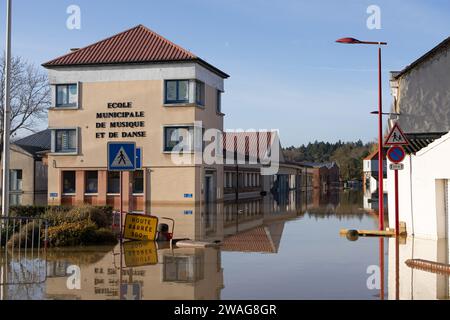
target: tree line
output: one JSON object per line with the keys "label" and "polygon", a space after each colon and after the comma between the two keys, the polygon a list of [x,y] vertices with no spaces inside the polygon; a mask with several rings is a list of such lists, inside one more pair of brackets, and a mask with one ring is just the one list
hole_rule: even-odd
{"label": "tree line", "polygon": [[360,140],[353,142],[344,142],[339,140],[338,142],[334,143],[317,141],[296,147],[292,146],[282,150],[286,161],[301,162],[310,162],[319,163],[336,162],[340,168],[341,179],[345,181],[362,179],[363,165],[363,159],[373,152],[378,146],[374,143],[364,143]]}

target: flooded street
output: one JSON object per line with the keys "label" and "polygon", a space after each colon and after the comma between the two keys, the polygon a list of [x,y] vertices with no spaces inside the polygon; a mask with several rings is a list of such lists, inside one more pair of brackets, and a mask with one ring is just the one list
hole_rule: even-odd
{"label": "flooded street", "polygon": [[396,264],[396,239],[360,238],[354,243],[339,235],[339,229],[377,229],[378,217],[361,209],[363,201],[362,193],[347,191],[339,194],[290,194],[283,198],[248,199],[239,203],[239,208],[233,203],[218,204],[211,208],[193,208],[193,214],[177,218],[180,208],[154,209],[167,217],[171,213],[176,222],[175,233],[177,238],[186,236],[198,240],[214,240],[222,242],[218,248],[172,248],[167,244],[151,242],[125,242],[123,246],[53,249],[39,256],[29,252],[18,255],[3,249],[1,256],[1,281],[10,285],[1,286],[1,298],[5,300],[54,299],[129,299],[156,300],[181,299],[194,300],[265,299],[269,300],[292,299],[449,299],[449,276],[412,269],[404,263],[409,259],[424,259],[441,262],[446,262],[447,243],[443,241],[404,239],[399,245],[399,260]]}

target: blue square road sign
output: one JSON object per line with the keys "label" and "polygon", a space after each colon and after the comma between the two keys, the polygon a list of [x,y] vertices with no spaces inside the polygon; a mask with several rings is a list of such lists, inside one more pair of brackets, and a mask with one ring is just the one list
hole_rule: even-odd
{"label": "blue square road sign", "polygon": [[109,142],[108,145],[108,171],[134,171],[136,168],[136,146],[134,142]]}

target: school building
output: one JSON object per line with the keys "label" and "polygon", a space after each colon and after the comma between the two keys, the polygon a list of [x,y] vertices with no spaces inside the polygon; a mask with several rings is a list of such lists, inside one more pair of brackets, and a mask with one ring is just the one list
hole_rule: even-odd
{"label": "school building", "polygon": [[[123,172],[122,185],[123,207],[125,212],[159,212],[161,216],[178,206],[185,217],[198,212],[198,208],[206,203],[216,203],[257,198],[271,194],[286,194],[292,191],[305,191],[329,183],[316,181],[324,176],[315,174],[316,167],[284,160],[278,131],[230,132],[224,129],[224,116],[221,100],[225,89],[224,82],[229,76],[221,70],[143,26],[138,26],[80,49],[73,49],[68,53],[43,64],[48,71],[52,100],[48,113],[48,131],[22,139],[21,145],[30,144],[28,157],[39,162],[43,174],[38,185],[45,184],[45,188],[30,187],[28,193],[43,193],[44,199],[13,202],[21,205],[25,204],[74,205],[87,204],[120,207],[120,173],[107,170],[107,146],[109,142],[134,142],[141,150],[141,168],[132,172]],[[217,146],[213,154],[219,161],[211,163],[203,159],[205,153],[209,153],[208,144]],[[208,141],[201,140],[208,129],[215,129],[219,134]],[[261,173],[273,165],[277,171],[268,174]],[[24,172],[24,184],[29,184],[29,174]],[[337,170],[335,179],[340,180]]]}
{"label": "school building", "polygon": [[[214,199],[223,199],[223,165],[208,165],[194,162],[196,142],[192,140],[194,129],[206,130],[211,128],[223,130],[223,114],[221,110],[221,99],[227,74],[198,57],[143,26],[138,26],[83,48],[73,49],[70,53],[43,64],[48,71],[53,101],[48,116],[49,128],[52,134],[51,151],[48,155],[49,204],[74,205],[84,203],[119,207],[120,179],[118,172],[107,172],[107,143],[111,141],[134,141],[142,150],[142,170],[123,173],[124,211],[144,212],[150,203],[160,205],[200,202],[202,196]],[[182,155],[187,157],[186,164],[174,163],[172,156],[175,147],[181,143],[184,147]]]}

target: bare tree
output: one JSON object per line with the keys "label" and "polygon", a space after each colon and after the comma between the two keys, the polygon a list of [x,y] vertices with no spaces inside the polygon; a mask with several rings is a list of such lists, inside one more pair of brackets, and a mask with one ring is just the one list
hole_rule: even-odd
{"label": "bare tree", "polygon": [[[47,110],[51,102],[50,95],[50,89],[46,74],[40,71],[36,66],[25,61],[19,57],[13,57],[11,63],[11,137],[13,137],[20,131],[26,131],[35,132],[38,123],[46,118],[47,114]],[[3,54],[0,63],[0,135],[0,147],[3,147],[3,125],[5,81],[5,59]]]}

